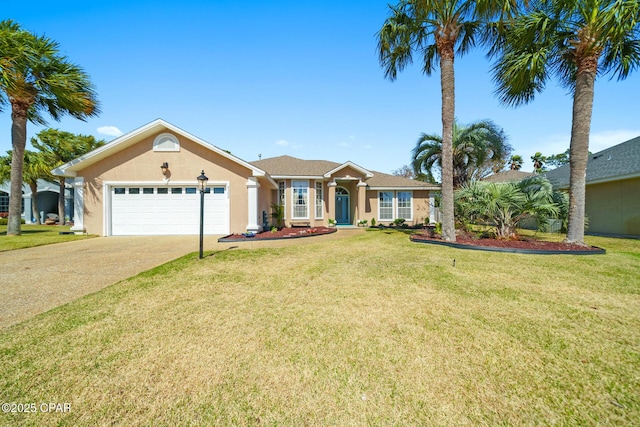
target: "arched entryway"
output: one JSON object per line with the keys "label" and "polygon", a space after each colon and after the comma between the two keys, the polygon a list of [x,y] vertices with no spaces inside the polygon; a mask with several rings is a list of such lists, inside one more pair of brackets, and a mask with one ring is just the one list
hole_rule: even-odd
{"label": "arched entryway", "polygon": [[346,188],[342,187],[337,187],[335,195],[335,205],[336,223],[339,225],[346,225],[351,224],[350,213],[350,196],[349,192]]}

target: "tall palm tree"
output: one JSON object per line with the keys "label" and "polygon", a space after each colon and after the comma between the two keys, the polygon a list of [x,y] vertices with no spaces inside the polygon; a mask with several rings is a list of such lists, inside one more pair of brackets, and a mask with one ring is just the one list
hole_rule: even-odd
{"label": "tall palm tree", "polygon": [[440,68],[442,107],[442,209],[443,216],[442,235],[446,241],[455,241],[453,179],[453,157],[452,146],[455,111],[455,93],[454,58],[465,53],[475,44],[475,38],[479,33],[484,19],[497,14],[508,14],[518,1],[513,0],[493,1],[489,0],[469,1],[423,0],[402,0],[395,6],[390,6],[391,14],[386,20],[378,34],[378,44],[379,60],[388,79],[395,80],[398,72],[413,62],[413,52],[422,56],[423,72],[430,76],[436,66],[436,60]]}
{"label": "tall palm tree", "polygon": [[0,21],[0,108],[10,103],[11,108],[12,126],[11,132],[13,160],[11,164],[11,189],[7,235],[17,235],[21,233],[20,223],[24,154],[27,136],[27,121],[43,125],[47,123],[42,113],[46,113],[55,120],[59,120],[65,113],[82,120],[99,114],[97,98],[87,74],[78,66],[72,63],[60,53],[58,43],[44,36],[37,36],[23,29],[11,20]]}
{"label": "tall palm tree", "polygon": [[[77,134],[56,129],[49,128],[38,133],[35,138],[31,138],[31,143],[33,147],[39,149],[48,162],[49,166],[49,170],[68,162],[105,144],[105,140],[97,140],[92,136]],[[60,224],[64,225],[66,223],[65,212],[65,201],[64,197],[66,177],[53,176],[49,171],[46,177],[50,180],[59,182],[59,190],[58,209],[60,220]]]}
{"label": "tall palm tree", "polygon": [[608,73],[622,80],[640,65],[640,6],[638,0],[541,0],[533,4],[531,12],[518,17],[505,26],[503,42],[497,50],[499,57],[494,69],[498,95],[504,103],[515,105],[530,102],[536,94],[543,90],[549,78],[554,74],[573,94],[573,110],[570,149],[570,205],[568,231],[566,241],[584,245],[585,201],[585,181],[595,82],[597,76]]}
{"label": "tall palm tree", "polygon": [[532,157],[531,155],[531,159],[533,163],[534,171],[536,173],[541,173],[545,170],[544,165],[546,161],[546,158],[540,152],[536,152]]}
{"label": "tall palm tree", "polygon": [[510,170],[515,170],[517,171],[521,169],[523,162],[522,156],[518,155],[512,155],[509,162],[510,168]]}
{"label": "tall palm tree", "polygon": [[[468,126],[461,126],[454,120],[452,144],[453,158],[453,175],[452,182],[455,190],[472,180],[482,178],[491,170],[495,164],[504,164],[511,151],[511,147],[507,142],[507,138],[504,132],[491,121],[487,120],[473,123]],[[429,181],[434,181],[434,169],[442,169],[443,147],[443,138],[439,135],[422,133],[412,152],[412,163],[415,175],[426,175]]]}

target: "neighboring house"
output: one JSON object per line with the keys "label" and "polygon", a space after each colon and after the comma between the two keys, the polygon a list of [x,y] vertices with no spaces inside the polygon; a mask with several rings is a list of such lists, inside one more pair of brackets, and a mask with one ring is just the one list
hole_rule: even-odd
{"label": "neighboring house", "polygon": [[[262,230],[267,223],[273,224],[271,204],[284,204],[286,225],[326,226],[329,219],[336,219],[339,224],[354,224],[363,219],[387,223],[401,217],[409,223],[421,223],[429,216],[434,194],[440,186],[371,171],[350,162],[342,164],[325,161],[308,161],[286,156],[247,162],[162,120],[158,119],[66,164],[55,169],[53,174],[74,178],[74,230],[103,235],[146,235],[199,234],[200,198],[196,179],[202,170],[209,179],[204,205],[206,234],[226,234]],[[160,169],[165,163],[169,168]]]}
{"label": "neighboring house", "polygon": [[[589,156],[586,171],[586,211],[589,233],[640,236],[640,136]],[[545,173],[547,177],[555,188],[568,190],[569,186],[570,169],[569,164]]]}
{"label": "neighboring house", "polygon": [[534,173],[515,170],[505,170],[488,176],[482,179],[483,181],[490,182],[498,183],[507,182],[517,182],[522,180],[536,175]]}
{"label": "neighboring house", "polygon": [[[50,182],[43,180],[38,180],[37,193],[37,204],[42,222],[46,218],[47,214],[52,213],[58,214],[58,204],[59,184]],[[23,197],[22,216],[26,223],[33,223],[37,219],[33,217],[32,210],[32,205],[33,197],[29,185],[23,183]],[[0,217],[7,216],[9,208],[10,182],[0,183]],[[72,195],[69,189],[65,189],[65,213],[70,219],[73,215]]]}

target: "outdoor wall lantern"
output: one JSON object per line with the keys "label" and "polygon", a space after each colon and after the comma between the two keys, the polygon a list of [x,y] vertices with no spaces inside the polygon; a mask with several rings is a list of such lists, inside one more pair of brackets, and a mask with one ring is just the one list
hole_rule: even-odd
{"label": "outdoor wall lantern", "polygon": [[201,174],[197,177],[198,185],[200,192],[200,232],[199,239],[200,237],[199,244],[199,258],[202,259],[203,257],[203,241],[204,209],[204,196],[208,180],[208,177],[204,175],[204,170],[202,170]]}
{"label": "outdoor wall lantern", "polygon": [[164,162],[161,166],[162,174],[166,176],[169,168],[168,162]]}

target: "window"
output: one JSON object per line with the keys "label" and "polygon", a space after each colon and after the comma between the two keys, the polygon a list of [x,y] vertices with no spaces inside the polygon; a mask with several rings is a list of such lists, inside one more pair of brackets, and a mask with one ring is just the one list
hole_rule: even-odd
{"label": "window", "polygon": [[397,199],[397,218],[401,218],[407,220],[412,220],[412,193],[408,191],[398,191],[396,195]]}
{"label": "window", "polygon": [[152,194],[154,193],[154,189],[152,188],[143,188],[143,194]]}
{"label": "window", "polygon": [[185,189],[185,194],[195,194],[197,193],[197,189],[194,187],[188,187],[186,188]]}
{"label": "window", "polygon": [[285,181],[279,181],[278,184],[278,201],[279,205],[283,207],[283,211],[286,204],[285,201],[286,201],[285,192],[286,186]]}
{"label": "window", "polygon": [[180,144],[178,139],[173,135],[168,133],[159,134],[155,139],[153,143],[153,151],[171,151],[175,152],[176,151],[180,151]]}
{"label": "window", "polygon": [[118,188],[114,188],[114,194],[118,195],[125,194],[125,188],[117,187]]}
{"label": "window", "polygon": [[138,188],[129,188],[129,194],[140,194],[140,189]]}
{"label": "window", "polygon": [[158,188],[157,190],[157,194],[168,194],[168,188],[164,187],[162,188]]}
{"label": "window", "polygon": [[184,189],[180,188],[171,188],[171,194],[182,194],[182,190]]}
{"label": "window", "polygon": [[5,192],[0,192],[0,213],[8,213],[9,209],[9,194]]}
{"label": "window", "polygon": [[315,183],[315,215],[316,219],[323,219],[323,184],[321,181]]}
{"label": "window", "polygon": [[308,181],[299,181],[293,180],[292,185],[293,212],[292,219],[308,219],[309,215],[308,208]]}
{"label": "window", "polygon": [[379,221],[393,221],[393,192],[389,191],[380,191],[379,194]]}
{"label": "window", "polygon": [[213,192],[215,194],[224,194],[225,192],[225,188],[223,187],[214,187]]}

